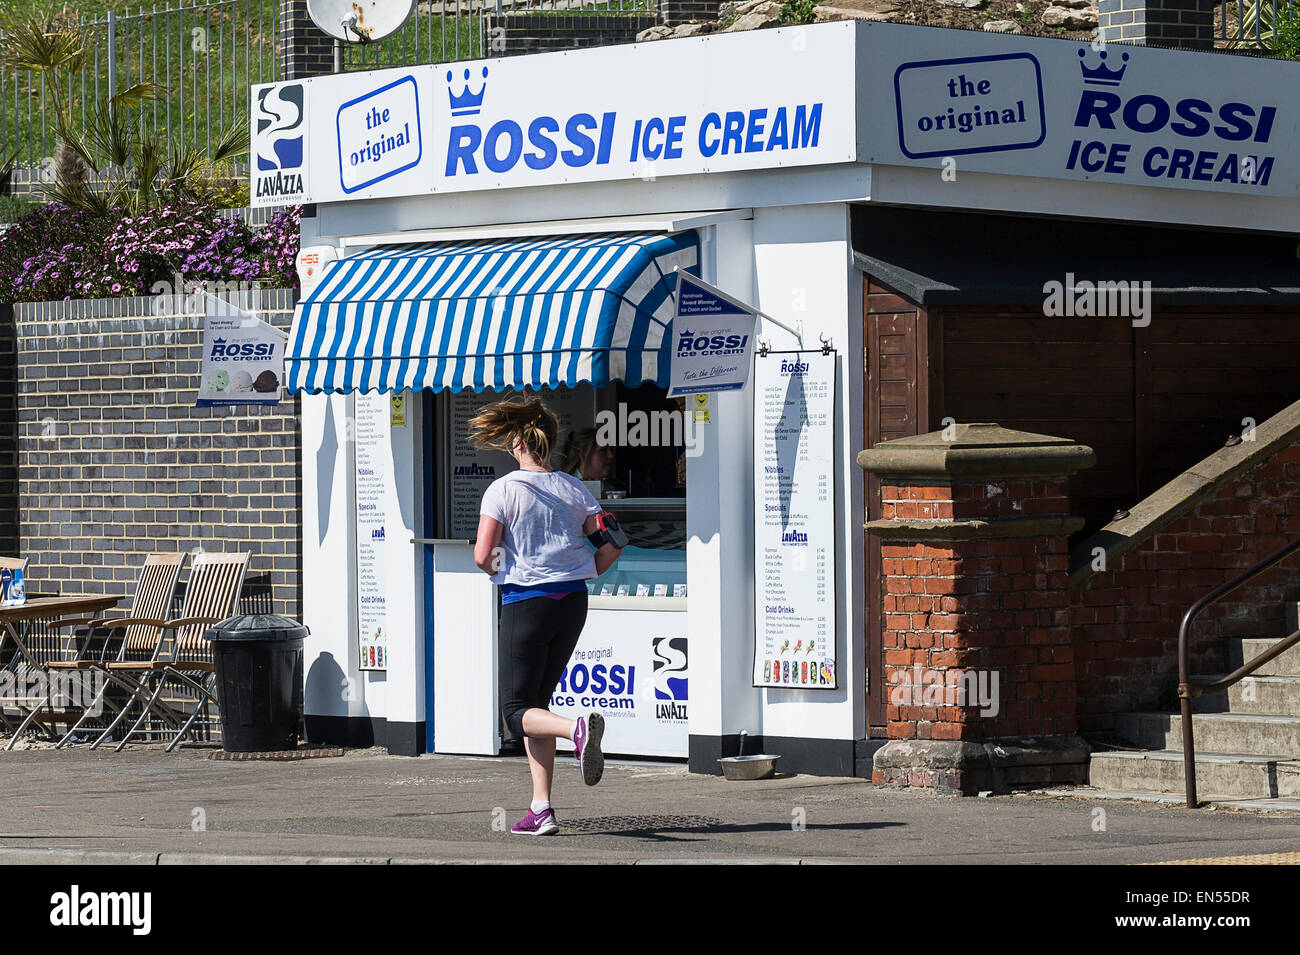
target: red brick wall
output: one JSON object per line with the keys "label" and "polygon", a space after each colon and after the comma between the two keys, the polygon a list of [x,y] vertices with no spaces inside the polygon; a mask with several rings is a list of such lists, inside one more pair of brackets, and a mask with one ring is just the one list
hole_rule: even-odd
{"label": "red brick wall", "polygon": [[[1183,614],[1199,598],[1300,534],[1300,446],[1289,446],[1265,460],[1243,476],[1228,483],[1118,560],[1118,566],[1096,573],[1071,590],[1070,614],[1078,672],[1081,731],[1103,733],[1112,729],[1116,712],[1170,709],[1176,705],[1178,627]],[[1300,556],[1292,556],[1199,617],[1192,634],[1193,674],[1225,672],[1224,636],[1281,636],[1284,632],[1284,601],[1300,598]]]}
{"label": "red brick wall", "polygon": [[[999,737],[1073,733],[1077,730],[1073,649],[1067,622],[1068,553],[1064,535],[1027,537],[921,542],[882,539],[885,680],[889,737],[907,739],[978,740]],[[936,486],[881,485],[882,520],[1018,518],[1069,513],[1065,479]],[[978,705],[917,705],[916,670],[917,665],[928,671],[997,671],[1000,700],[997,716],[981,716]]]}

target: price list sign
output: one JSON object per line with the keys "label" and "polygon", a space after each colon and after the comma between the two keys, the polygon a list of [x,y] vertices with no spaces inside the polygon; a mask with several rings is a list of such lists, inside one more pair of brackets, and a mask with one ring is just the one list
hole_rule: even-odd
{"label": "price list sign", "polygon": [[834,572],[835,568],[834,391],[836,355],[818,352],[773,353],[757,358],[755,366],[755,507],[756,636],[753,685],[809,689],[831,689],[836,687]]}
{"label": "price list sign", "polygon": [[[485,405],[503,400],[512,400],[512,396],[493,393],[478,394],[466,390],[451,396],[449,402],[451,439],[448,459],[449,475],[449,520],[447,537],[472,541],[476,538],[482,497],[488,485],[503,475],[515,470],[517,465],[512,456],[502,451],[474,448],[469,439],[469,421]],[[594,419],[594,391],[587,385],[572,390],[564,388],[543,391],[541,395],[545,404],[557,416],[559,427],[556,451],[552,458],[552,466],[560,467],[559,450],[569,432],[592,426]]]}
{"label": "price list sign", "polygon": [[385,670],[387,650],[386,587],[384,554],[386,541],[386,518],[384,498],[390,400],[387,394],[357,394],[355,401],[355,518],[360,670]]}

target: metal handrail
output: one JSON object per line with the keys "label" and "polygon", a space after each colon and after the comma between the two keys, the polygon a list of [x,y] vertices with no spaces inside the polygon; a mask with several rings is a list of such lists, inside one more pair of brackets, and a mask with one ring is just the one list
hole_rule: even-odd
{"label": "metal handrail", "polygon": [[1191,678],[1188,650],[1188,638],[1191,624],[1201,612],[1300,548],[1300,537],[1255,564],[1247,570],[1211,591],[1191,606],[1183,617],[1179,631],[1179,690],[1183,743],[1186,804],[1190,809],[1198,806],[1195,775],[1195,757],[1192,715],[1192,701],[1195,697],[1220,691],[1236,683],[1279,655],[1300,642],[1300,630],[1296,631],[1276,645],[1222,679],[1216,680]]}

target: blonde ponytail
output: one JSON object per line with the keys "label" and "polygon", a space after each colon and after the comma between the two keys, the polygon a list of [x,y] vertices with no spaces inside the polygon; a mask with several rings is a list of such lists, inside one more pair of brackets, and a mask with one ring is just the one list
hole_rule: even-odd
{"label": "blonde ponytail", "polygon": [[483,448],[487,447],[512,452],[516,443],[522,443],[529,455],[539,464],[548,466],[558,431],[558,419],[535,394],[520,401],[501,401],[483,407],[469,422],[469,438],[476,447]]}

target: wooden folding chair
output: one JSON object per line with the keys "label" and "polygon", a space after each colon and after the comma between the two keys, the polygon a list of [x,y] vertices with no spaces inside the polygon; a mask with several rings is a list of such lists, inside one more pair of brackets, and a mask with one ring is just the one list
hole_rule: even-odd
{"label": "wooden folding chair", "polygon": [[[148,554],[141,569],[132,600],[130,616],[114,618],[91,617],[58,619],[46,625],[52,630],[69,631],[69,645],[64,658],[45,662],[49,689],[45,697],[20,728],[37,719],[51,723],[76,721],[57,743],[58,748],[71,741],[88,720],[97,718],[105,707],[115,713],[130,703],[132,697],[120,706],[108,695],[111,683],[99,673],[109,659],[124,660],[155,656],[174,597],[179,575],[186,556],[182,553]],[[87,682],[93,674],[99,678],[99,686],[89,704],[76,705],[56,696],[55,683],[76,678]],[[39,716],[42,707],[49,711],[48,717]],[[96,650],[92,641],[96,639],[103,641]]]}
{"label": "wooden folding chair", "polygon": [[[212,692],[215,676],[212,649],[203,636],[210,627],[235,614],[250,552],[234,554],[202,553],[193,558],[181,618],[164,623],[162,629],[174,633],[170,657],[164,660],[158,652],[147,662],[110,662],[106,668],[109,678],[129,689],[134,698],[148,697],[138,718],[116,747],[119,752],[152,714],[176,730],[166,749],[169,753],[180,743],[208,704],[217,702]],[[186,718],[177,710],[173,701],[164,700],[161,695],[169,683],[177,683],[197,694],[193,711]],[[91,746],[96,748],[122,719],[120,715]]]}

